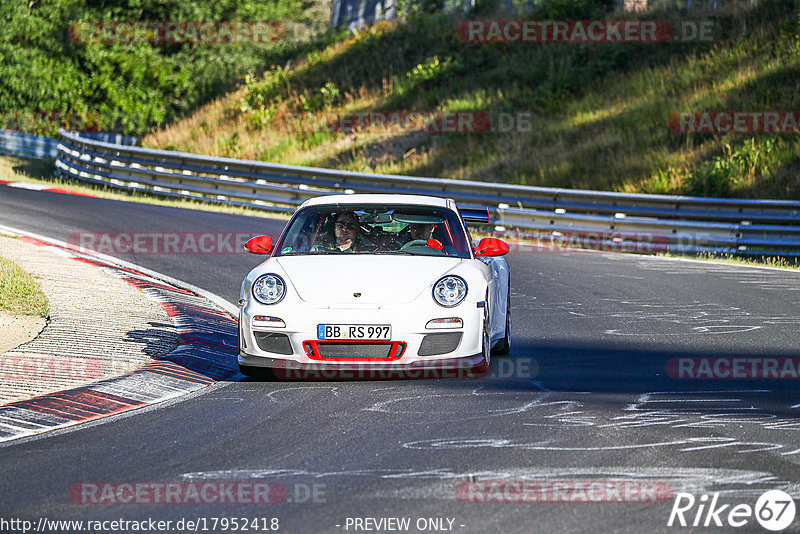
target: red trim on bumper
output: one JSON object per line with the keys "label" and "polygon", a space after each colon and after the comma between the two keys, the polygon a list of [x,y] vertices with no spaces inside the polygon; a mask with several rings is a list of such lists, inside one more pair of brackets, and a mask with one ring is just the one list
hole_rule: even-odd
{"label": "red trim on bumper", "polygon": [[[406,342],[398,341],[351,340],[307,340],[302,343],[305,352],[310,359],[318,361],[352,362],[375,361],[395,361],[401,358],[405,351],[407,346]],[[318,346],[321,343],[328,345],[339,344],[368,343],[390,346],[388,357],[371,358],[347,357],[327,357],[320,354]]]}

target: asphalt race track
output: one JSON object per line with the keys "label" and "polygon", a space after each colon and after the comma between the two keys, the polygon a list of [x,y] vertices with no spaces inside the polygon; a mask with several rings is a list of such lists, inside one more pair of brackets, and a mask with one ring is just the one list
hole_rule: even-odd
{"label": "asphalt race track", "polygon": [[[754,506],[760,494],[776,488],[800,497],[800,395],[797,376],[782,366],[800,355],[800,273],[614,254],[559,251],[510,254],[514,334],[512,354],[494,358],[492,375],[483,379],[457,380],[294,382],[255,381],[238,376],[176,401],[0,447],[0,508],[3,518],[119,520],[205,520],[206,531],[226,532],[218,518],[260,518],[259,530],[277,517],[279,532],[452,532],[475,533],[582,532],[765,531],[751,516],[742,528],[708,526],[692,527],[698,504],[684,514],[690,527],[667,526],[678,491],[709,504],[717,492],[717,507],[731,505],[717,517],[724,522],[734,504]],[[0,223],[65,241],[78,232],[234,232],[278,234],[285,221],[194,211],[0,187]],[[286,492],[275,504],[85,504],[69,490],[75,484],[186,482],[270,483]],[[242,277],[260,258],[244,254],[127,254],[118,257],[207,289],[235,304]],[[780,358],[783,379],[737,379],[760,358]],[[719,374],[728,371],[728,378],[709,379],[699,371],[703,360]],[[392,530],[388,518],[410,518],[409,528]],[[699,373],[700,379],[681,378],[676,369]],[[605,489],[583,492],[592,483]],[[798,519],[787,531],[800,531]]]}

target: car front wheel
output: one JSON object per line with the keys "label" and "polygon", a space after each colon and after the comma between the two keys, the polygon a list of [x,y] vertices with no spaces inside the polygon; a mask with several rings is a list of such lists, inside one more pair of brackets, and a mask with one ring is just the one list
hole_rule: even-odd
{"label": "car front wheel", "polygon": [[498,342],[493,351],[494,354],[508,354],[511,349],[511,340],[512,320],[510,298],[510,293],[507,297],[507,305],[504,338]]}
{"label": "car front wheel", "polygon": [[243,375],[247,377],[261,379],[275,379],[277,378],[274,371],[271,367],[263,367],[247,366],[239,364],[239,372]]}
{"label": "car front wheel", "polygon": [[483,334],[482,349],[483,361],[479,367],[479,373],[488,373],[491,365],[491,325],[488,307],[485,308],[483,326]]}

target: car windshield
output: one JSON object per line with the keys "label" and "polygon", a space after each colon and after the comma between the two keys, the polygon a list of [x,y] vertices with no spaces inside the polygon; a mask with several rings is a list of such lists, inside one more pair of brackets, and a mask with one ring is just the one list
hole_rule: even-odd
{"label": "car windshield", "polygon": [[276,248],[275,256],[323,254],[381,254],[443,256],[470,258],[469,246],[458,214],[446,208],[400,205],[329,205],[304,208],[293,217]]}

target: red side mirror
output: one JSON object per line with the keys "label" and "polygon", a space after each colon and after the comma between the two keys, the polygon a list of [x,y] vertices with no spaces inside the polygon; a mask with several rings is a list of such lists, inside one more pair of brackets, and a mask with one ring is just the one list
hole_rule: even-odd
{"label": "red side mirror", "polygon": [[488,237],[490,238],[483,238],[474,250],[476,257],[492,257],[505,255],[509,252],[510,248],[508,244],[499,239]]}
{"label": "red side mirror", "polygon": [[273,247],[271,237],[264,235],[260,235],[252,238],[247,241],[244,248],[248,252],[254,254],[270,254]]}

